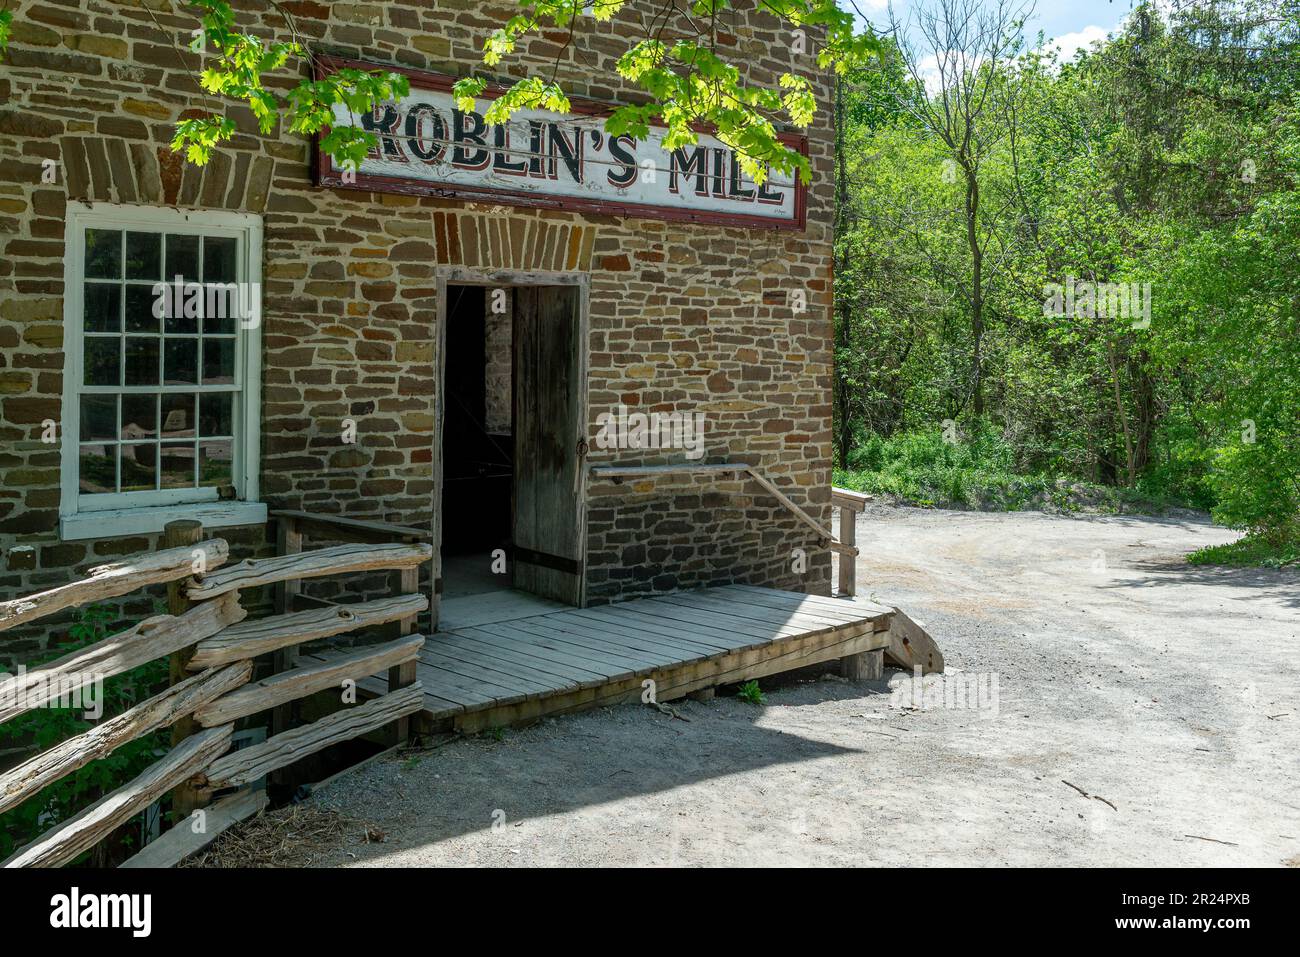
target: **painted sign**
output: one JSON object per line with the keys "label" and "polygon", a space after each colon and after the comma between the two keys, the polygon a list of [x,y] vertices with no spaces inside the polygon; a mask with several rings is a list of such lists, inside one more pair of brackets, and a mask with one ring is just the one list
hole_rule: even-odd
{"label": "painted sign", "polygon": [[[647,139],[607,135],[601,119],[611,111],[608,105],[573,101],[573,114],[567,116],[541,110],[521,110],[506,124],[489,127],[483,117],[486,101],[503,91],[491,88],[474,112],[455,109],[451,76],[322,57],[322,70],[348,67],[397,71],[410,78],[410,94],[398,101],[379,104],[369,114],[351,115],[343,104],[334,106],[337,123],[360,126],[379,136],[379,143],[354,172],[338,167],[331,158],[317,149],[316,172],[318,185],[630,216],[769,228],[804,229],[806,187],[788,176],[774,173],[761,185],[744,175],[733,151],[701,130],[698,143],[669,151],[662,147],[663,130],[652,128]],[[806,139],[787,135],[781,140],[807,154]]]}

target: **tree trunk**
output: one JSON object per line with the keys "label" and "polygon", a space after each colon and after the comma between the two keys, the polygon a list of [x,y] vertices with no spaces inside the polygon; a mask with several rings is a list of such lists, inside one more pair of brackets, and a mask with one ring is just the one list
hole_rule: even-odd
{"label": "tree trunk", "polygon": [[966,175],[966,231],[972,266],[971,307],[972,354],[972,397],[974,414],[978,417],[984,414],[982,364],[982,340],[984,331],[983,314],[982,263],[982,250],[978,240],[977,225],[980,197],[978,180],[974,168],[963,162]]}
{"label": "tree trunk", "polygon": [[[832,265],[832,287],[836,320],[835,342],[842,354],[846,354],[852,342],[851,329],[851,312],[847,295],[841,293],[834,281],[836,276],[845,277],[848,268],[847,257],[842,244],[848,221],[848,192],[845,154],[843,106],[843,79],[837,76],[835,89],[834,128],[834,162],[836,174],[834,241],[838,247]],[[852,425],[850,421],[850,398],[848,385],[841,369],[833,361],[833,407],[839,439],[838,460],[840,469],[847,469],[852,442]]]}

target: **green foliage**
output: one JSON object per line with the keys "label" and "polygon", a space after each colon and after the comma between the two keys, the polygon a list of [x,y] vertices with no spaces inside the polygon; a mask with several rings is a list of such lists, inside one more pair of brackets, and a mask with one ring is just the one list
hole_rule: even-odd
{"label": "green foliage", "polygon": [[956,441],[946,441],[939,430],[904,430],[887,437],[875,433],[857,437],[846,468],[834,470],[833,483],[838,486],[923,507],[966,508],[1007,511],[1046,508],[1061,511],[1095,510],[1106,512],[1157,512],[1187,502],[1154,485],[1130,490],[1081,481],[1067,473],[1037,470],[1023,445],[1014,443],[988,421],[974,420],[957,428]]}
{"label": "green foliage", "polygon": [[[880,64],[848,76],[839,113],[845,183],[836,238],[836,481],[918,502],[1008,507],[1054,501],[1122,508],[1178,503],[1212,509],[1218,521],[1284,541],[1296,526],[1300,500],[1300,279],[1294,266],[1300,231],[1300,0],[1196,0],[1169,10],[1140,2],[1112,38],[1068,64],[1031,52],[997,69],[990,95],[1015,108],[986,110],[972,129],[982,140],[979,213],[968,223],[968,186],[961,155],[925,122],[891,49]],[[1049,287],[1068,281],[1150,286],[1149,322],[1103,312],[1047,309]],[[981,420],[972,414],[973,286],[968,224],[983,254],[981,347],[985,414],[1001,447],[984,446],[978,429],[953,448],[940,441],[941,423]]]}
{"label": "green foliage", "polygon": [[1196,565],[1220,565],[1232,567],[1254,567],[1259,566],[1277,568],[1292,565],[1300,565],[1300,535],[1287,538],[1269,537],[1259,534],[1247,534],[1235,541],[1224,545],[1210,546],[1197,551],[1188,556],[1189,563]]}
{"label": "green foliage", "polygon": [[0,11],[0,55],[3,55],[7,50],[9,39],[11,33],[12,15],[12,11],[6,9]]}
{"label": "green foliage", "polygon": [[[670,150],[698,142],[697,125],[710,124],[719,140],[736,150],[744,174],[761,184],[772,170],[811,179],[809,159],[779,140],[776,122],[783,120],[803,129],[816,115],[815,99],[808,78],[792,72],[782,73],[774,89],[746,84],[741,68],[722,54],[718,33],[731,0],[692,0],[688,9],[668,8],[644,19],[653,25],[618,58],[617,73],[645,93],[649,102],[616,108],[604,123],[607,133],[645,139],[653,122],[666,126],[663,146]],[[880,54],[881,42],[870,31],[858,33],[852,14],[840,9],[833,0],[764,0],[763,7],[793,30],[825,29],[825,40],[815,55],[819,67],[844,73]],[[498,68],[524,38],[551,28],[571,34],[584,17],[598,24],[608,21],[625,6],[625,0],[594,0],[588,4],[569,0],[519,0],[519,12],[488,37],[483,47],[483,64]],[[539,108],[568,113],[569,101],[554,79],[532,74],[514,82],[484,113],[489,124],[504,123],[519,109]],[[469,110],[488,85],[483,77],[467,77],[454,84],[459,109]]]}
{"label": "green foliage", "polygon": [[[310,55],[297,39],[270,42],[235,29],[233,10],[226,0],[197,0],[193,5],[202,11],[202,28],[191,43],[191,49],[207,57],[215,50],[215,59],[207,59],[199,81],[203,88],[213,94],[246,103],[263,134],[272,132],[282,113],[287,115],[289,131],[311,135],[329,127],[329,132],[321,139],[320,148],[340,165],[355,169],[378,141],[377,136],[354,125],[334,125],[333,106],[345,105],[350,115],[372,110],[377,103],[409,94],[409,79],[395,72],[340,69],[319,80],[302,80],[281,98],[264,85],[264,75],[283,69],[291,60]],[[233,137],[236,125],[228,116],[211,114],[179,120],[171,144],[172,150],[184,150],[188,161],[197,165],[207,164],[215,147]]]}
{"label": "green foliage", "polygon": [[[56,782],[5,814],[0,829],[0,857],[7,857],[12,851],[81,811],[85,807],[143,771],[165,753],[169,745],[169,732],[164,729],[129,742],[107,757],[95,761]],[[35,708],[0,726],[0,748],[30,748],[33,753],[42,752],[93,727],[79,708]],[[161,659],[104,681],[102,721],[135,705],[167,684],[167,660]],[[104,604],[85,607],[69,630],[69,641],[45,658],[28,664],[29,669],[101,640],[125,628],[111,628],[118,614]]]}
{"label": "green foliage", "polygon": [[739,686],[737,690],[737,697],[751,704],[758,706],[766,704],[766,698],[759,685],[756,680],[750,680]]}

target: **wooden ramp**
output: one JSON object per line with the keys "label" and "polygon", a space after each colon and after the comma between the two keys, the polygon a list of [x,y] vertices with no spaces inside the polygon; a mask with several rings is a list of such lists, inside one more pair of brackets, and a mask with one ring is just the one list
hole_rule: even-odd
{"label": "wooden ramp", "polygon": [[[444,620],[449,629],[433,635],[418,654],[417,677],[424,689],[426,726],[470,732],[603,705],[641,701],[651,680],[656,701],[669,701],[693,692],[853,656],[881,653],[890,646],[893,609],[863,600],[835,599],[740,585],[731,585],[583,609],[563,607],[516,592],[461,598],[445,604],[477,602],[481,607],[448,608]],[[361,684],[367,692],[386,692],[386,681],[379,676]]]}

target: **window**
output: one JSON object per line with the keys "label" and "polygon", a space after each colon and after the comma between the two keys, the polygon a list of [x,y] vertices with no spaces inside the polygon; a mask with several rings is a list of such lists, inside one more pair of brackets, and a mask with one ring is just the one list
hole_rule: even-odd
{"label": "window", "polygon": [[62,421],[63,465],[61,528],[64,539],[82,539],[161,530],[168,520],[193,517],[212,528],[265,521],[265,507],[257,503],[260,354],[260,223],[256,217],[234,214],[68,203],[65,268],[65,379]]}

